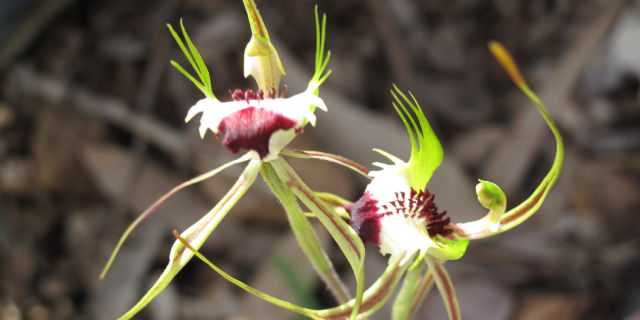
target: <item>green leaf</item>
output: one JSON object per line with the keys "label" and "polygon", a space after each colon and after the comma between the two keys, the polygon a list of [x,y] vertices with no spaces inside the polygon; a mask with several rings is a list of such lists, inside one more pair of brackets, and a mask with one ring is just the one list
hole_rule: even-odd
{"label": "green leaf", "polygon": [[[188,243],[195,248],[199,248],[224,217],[251,185],[255,180],[260,169],[261,161],[257,160],[251,160],[241,176],[231,189],[210,212],[189,228],[182,234],[182,238],[187,239]],[[161,292],[194,255],[192,251],[186,249],[182,243],[177,240],[174,244],[171,250],[169,263],[160,277],[152,287],[137,304],[133,307],[124,315],[120,319],[129,319],[136,314]]]}
{"label": "green leaf", "polygon": [[263,163],[261,170],[262,175],[267,184],[284,207],[292,229],[301,247],[309,259],[314,268],[320,277],[329,287],[339,303],[345,303],[350,299],[346,288],[338,276],[333,266],[326,253],[321,246],[319,241],[313,228],[298,206],[294,193],[283,184],[270,163]]}
{"label": "green leaf", "polygon": [[235,164],[249,160],[251,157],[247,154],[236,160],[230,162],[224,165],[199,176],[189,180],[172,189],[166,194],[155,202],[147,209],[130,225],[122,236],[117,244],[99,278],[103,279],[109,269],[119,250],[128,236],[135,228],[138,224],[153,212],[166,200],[172,195],[178,191],[186,187],[202,181],[212,177],[221,171]]}
{"label": "green leaf", "polygon": [[345,255],[351,266],[355,274],[358,288],[356,295],[355,305],[351,315],[352,320],[356,317],[361,302],[364,289],[364,261],[365,255],[364,246],[360,238],[350,226],[312,191],[306,185],[284,159],[280,158],[270,161],[278,176],[296,195],[318,218],[328,230]]}

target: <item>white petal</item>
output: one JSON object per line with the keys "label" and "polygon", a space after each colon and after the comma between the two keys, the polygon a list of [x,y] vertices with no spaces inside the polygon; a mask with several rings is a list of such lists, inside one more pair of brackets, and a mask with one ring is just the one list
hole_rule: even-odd
{"label": "white petal", "polygon": [[310,111],[305,113],[305,117],[313,127],[315,127],[316,121],[316,116]]}
{"label": "white petal", "polygon": [[272,134],[269,140],[269,153],[262,161],[266,162],[271,161],[277,159],[281,150],[285,148],[288,144],[290,142],[295,138],[296,134],[294,128],[287,130],[278,130],[273,133]]}
{"label": "white petal", "polygon": [[388,165],[380,163],[375,164],[383,168],[382,170],[369,172],[374,178],[365,190],[370,192],[372,198],[382,203],[387,203],[395,200],[395,192],[404,192],[408,195],[412,191],[406,176],[406,169],[405,171],[406,164],[394,165]]}

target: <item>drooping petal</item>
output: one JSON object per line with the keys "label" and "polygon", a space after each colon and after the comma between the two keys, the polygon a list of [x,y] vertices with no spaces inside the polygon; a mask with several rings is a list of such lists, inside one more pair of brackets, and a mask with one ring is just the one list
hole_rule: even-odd
{"label": "drooping petal", "polygon": [[[361,303],[358,307],[358,314],[356,319],[364,319],[378,310],[384,305],[391,295],[396,287],[398,282],[407,269],[408,265],[402,265],[398,262],[403,259],[399,259],[394,263],[390,264],[372,286],[364,292],[363,298]],[[356,306],[356,300],[352,299],[347,303],[337,307],[324,310],[318,310],[315,314],[323,319],[332,320],[344,320],[349,318]]]}
{"label": "drooping petal", "polygon": [[431,270],[427,270],[419,281],[418,289],[416,290],[416,294],[413,299],[412,302],[409,314],[407,315],[406,319],[412,319],[420,307],[423,303],[427,295],[430,291],[434,283],[434,279]]}
{"label": "drooping petal", "polygon": [[314,314],[314,310],[307,309],[286,301],[274,297],[257,290],[252,287],[233,277],[223,271],[211,262],[194,248],[189,242],[182,237],[176,232],[174,230],[174,235],[182,245],[190,251],[192,255],[195,255],[226,279],[246,291],[264,300],[279,306],[293,311],[312,318],[313,319],[324,319],[319,317]]}
{"label": "drooping petal", "polygon": [[544,118],[552,132],[556,141],[556,153],[554,161],[550,170],[540,184],[529,198],[516,207],[503,214],[500,220],[500,224],[497,231],[490,230],[482,220],[466,223],[458,224],[454,226],[456,233],[470,239],[477,239],[485,237],[508,230],[523,222],[529,217],[536,212],[543,202],[547,194],[556,181],[560,173],[564,157],[564,148],[562,138],[555,123],[548,113],[544,105],[528,86],[518,68],[514,60],[508,52],[500,43],[494,41],[489,43],[489,48],[492,53],[501,64],[518,87],[532,100],[539,111]]}
{"label": "drooping petal", "polygon": [[442,262],[435,258],[426,255],[425,260],[430,269],[435,280],[436,284],[443,299],[449,315],[449,320],[460,320],[462,319],[454,287],[446,270],[444,267]]}
{"label": "drooping petal", "polygon": [[357,281],[357,290],[352,318],[356,317],[361,302],[364,289],[364,261],[365,253],[362,241],[349,225],[326,204],[320,199],[314,193],[299,177],[283,158],[279,158],[271,162],[278,176],[296,195],[318,218],[328,230],[345,255],[353,270]]}
{"label": "drooping petal", "polygon": [[401,288],[394,302],[392,312],[392,320],[405,320],[409,319],[415,298],[417,298],[421,283],[421,279],[426,268],[425,262],[421,260],[418,268],[408,271],[406,275]]}
{"label": "drooping petal", "polygon": [[332,264],[327,255],[321,246],[313,228],[298,206],[295,196],[291,190],[287,188],[284,184],[278,177],[270,163],[263,163],[261,170],[262,175],[273,192],[285,209],[292,229],[302,249],[308,257],[314,268],[320,277],[329,287],[339,303],[345,303],[350,299],[347,289],[338,276]]}
{"label": "drooping petal", "polygon": [[365,167],[355,162],[345,158],[336,155],[315,151],[307,151],[294,149],[290,148],[282,149],[281,155],[285,156],[289,156],[298,158],[309,159],[316,159],[323,160],[339,164],[344,166],[370,179],[369,170]]}
{"label": "drooping petal", "polygon": [[[195,255],[207,264],[226,279],[246,291],[266,301],[309,317],[313,319],[332,320],[363,319],[367,317],[379,309],[388,299],[393,292],[398,282],[406,270],[408,265],[403,266],[398,263],[390,264],[385,271],[378,279],[364,294],[361,303],[355,299],[336,307],[323,310],[313,310],[301,307],[289,302],[284,301],[257,290],[250,286],[234,278],[223,271],[212,263],[205,257],[201,254],[176,232],[174,232],[174,236]],[[353,312],[356,308],[358,310],[357,315]]]}
{"label": "drooping petal", "polygon": [[155,202],[138,217],[127,229],[120,239],[109,259],[100,276],[100,280],[104,278],[120,248],[128,236],[135,228],[139,223],[152,213],[166,200],[172,195],[178,191],[186,187],[202,181],[212,177],[221,171],[235,164],[246,161],[250,159],[249,155],[245,155],[240,158],[192,179],[185,182],[174,188]]}
{"label": "drooping petal", "polygon": [[[182,238],[186,239],[193,248],[200,248],[204,242],[226,214],[254,182],[258,174],[261,163],[259,160],[251,160],[246,169],[231,189],[211,211],[184,232],[182,234]],[[129,319],[139,312],[143,308],[154,298],[159,294],[194,255],[192,251],[187,249],[180,241],[176,240],[171,250],[170,257],[168,265],[160,277],[152,287],[135,306],[119,319],[123,320]]]}

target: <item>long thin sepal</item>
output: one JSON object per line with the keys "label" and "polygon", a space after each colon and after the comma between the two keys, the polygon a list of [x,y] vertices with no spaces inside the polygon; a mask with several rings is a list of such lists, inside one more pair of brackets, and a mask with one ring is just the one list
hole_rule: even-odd
{"label": "long thin sepal", "polygon": [[162,203],[179,190],[212,177],[223,170],[235,164],[249,160],[251,157],[247,154],[236,160],[230,162],[224,165],[199,176],[185,182],[172,189],[166,194],[155,202],[140,215],[127,229],[118,242],[100,276],[100,280],[104,278],[117,254],[122,245],[129,235],[139,223],[156,210]]}
{"label": "long thin sepal", "polygon": [[284,207],[293,231],[302,249],[308,257],[314,268],[320,277],[328,286],[340,304],[347,302],[350,298],[347,289],[338,276],[331,262],[322,247],[310,223],[300,209],[293,192],[285,186],[279,178],[270,163],[263,163],[261,170],[263,178]]}
{"label": "long thin sepal", "polygon": [[418,289],[412,301],[411,308],[409,313],[406,319],[412,319],[420,307],[423,303],[427,295],[430,291],[434,283],[434,279],[431,270],[427,270],[419,281]]}
{"label": "long thin sepal", "polygon": [[[322,310],[313,310],[301,307],[296,305],[276,298],[257,290],[234,278],[217,267],[201,254],[176,232],[174,232],[174,236],[195,255],[204,262],[229,281],[250,293],[264,300],[279,306],[315,319],[332,320],[342,320],[349,319],[356,305],[356,299],[353,299],[348,302],[336,307]],[[401,265],[399,263],[401,259],[397,259],[395,263],[390,264],[385,271],[371,287],[364,293],[364,297],[358,313],[355,319],[364,319],[379,309],[388,299],[393,292],[402,275],[406,270],[409,264]]]}
{"label": "long thin sepal", "polygon": [[[258,174],[262,162],[258,160],[251,160],[246,168],[238,180],[230,190],[211,211],[184,232],[181,234],[182,238],[187,239],[190,245],[195,248],[200,248],[204,242],[226,214],[254,182]],[[191,251],[186,249],[180,241],[176,240],[171,250],[168,265],[160,277],[152,287],[138,303],[124,315],[120,319],[122,320],[131,318],[149,303],[153,298],[159,294],[194,255]]]}
{"label": "long thin sepal", "polygon": [[365,254],[363,242],[351,227],[313,192],[299,177],[284,159],[279,158],[271,162],[278,176],[296,195],[320,220],[330,233],[345,255],[351,266],[356,277],[357,285],[357,290],[355,304],[352,314],[352,320],[357,315],[359,306],[361,302],[364,289],[364,260]]}
{"label": "long thin sepal", "polygon": [[[383,306],[392,294],[398,282],[407,269],[409,264],[400,265],[401,259],[396,259],[396,261],[389,265],[384,272],[376,281],[364,294],[356,319],[365,319]],[[324,310],[317,311],[316,315],[324,319],[333,320],[342,320],[349,319],[356,305],[356,300],[353,299],[347,303],[337,307]]]}
{"label": "long thin sepal", "polygon": [[281,300],[257,290],[229,275],[216,266],[189,244],[189,242],[179,235],[177,231],[174,231],[174,235],[180,243],[190,251],[194,255],[195,255],[226,279],[246,291],[264,300],[279,306],[315,319],[323,319],[314,315],[314,310],[307,309],[286,301]]}
{"label": "long thin sepal", "polygon": [[289,156],[297,158],[312,159],[316,159],[323,160],[335,163],[346,167],[370,179],[369,170],[365,167],[355,162],[345,158],[336,155],[315,151],[309,151],[299,150],[290,148],[286,148],[279,153],[285,156]]}
{"label": "long thin sepal", "polygon": [[449,315],[450,320],[462,320],[461,315],[454,287],[446,270],[441,261],[428,255],[425,256],[425,260],[434,277],[436,284],[443,299]]}
{"label": "long thin sepal", "polygon": [[455,225],[454,227],[459,235],[472,239],[482,238],[511,229],[524,221],[539,209],[549,191],[556,181],[561,171],[564,155],[564,148],[562,139],[557,126],[538,97],[529,87],[525,81],[513,58],[505,48],[498,42],[493,41],[489,43],[489,48],[492,53],[501,64],[518,87],[532,100],[539,111],[544,118],[552,132],[556,141],[556,153],[554,161],[550,170],[540,184],[529,198],[519,205],[502,215],[498,231],[494,232],[476,222]]}
{"label": "long thin sepal", "polygon": [[404,320],[409,319],[414,300],[420,287],[421,281],[426,265],[422,259],[418,266],[406,273],[401,289],[394,302],[392,310],[392,320]]}

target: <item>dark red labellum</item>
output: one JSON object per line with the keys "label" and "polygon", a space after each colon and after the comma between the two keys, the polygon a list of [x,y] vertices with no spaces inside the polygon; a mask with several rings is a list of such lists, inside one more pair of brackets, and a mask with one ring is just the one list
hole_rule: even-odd
{"label": "dark red labellum", "polygon": [[240,149],[255,150],[262,160],[269,154],[269,140],[272,134],[278,130],[287,130],[295,127],[295,121],[285,117],[282,114],[261,108],[251,107],[247,107],[225,117],[221,121],[217,129],[225,134],[222,144],[233,154],[238,153]]}
{"label": "dark red labellum", "polygon": [[380,246],[379,234],[380,236],[381,223],[380,219],[383,215],[378,214],[378,201],[371,198],[369,192],[365,191],[364,195],[359,200],[352,204],[345,205],[345,210],[350,214],[350,220],[349,224],[365,243],[369,240],[379,246]]}

